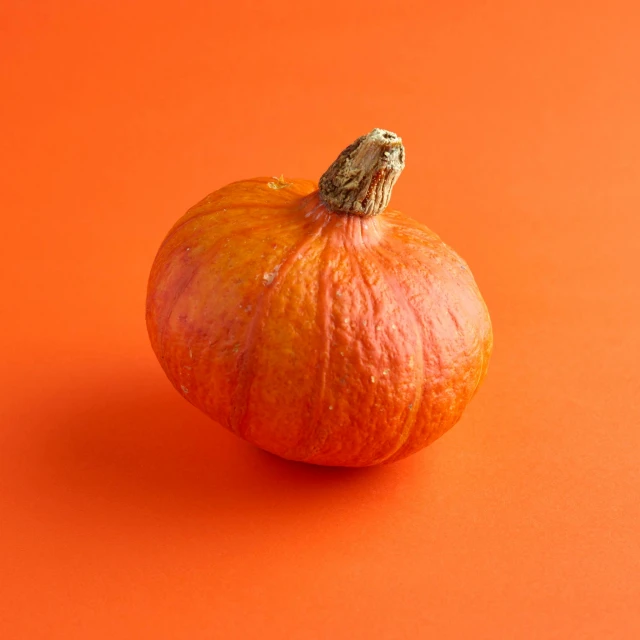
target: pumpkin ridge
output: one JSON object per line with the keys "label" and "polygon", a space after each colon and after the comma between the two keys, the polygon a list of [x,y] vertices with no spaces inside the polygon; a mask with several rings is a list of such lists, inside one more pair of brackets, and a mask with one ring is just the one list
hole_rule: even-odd
{"label": "pumpkin ridge", "polygon": [[[429,335],[429,343],[432,347],[431,352],[437,363],[437,370],[442,373],[443,370],[442,354],[438,346],[438,342],[435,338],[435,332],[432,318],[427,314],[422,323]],[[385,462],[391,462],[403,457],[403,452],[406,448],[408,440],[393,456]],[[438,242],[444,245],[441,239],[436,234],[432,234],[436,237],[430,237],[419,229],[415,229],[421,231],[421,235],[432,245],[434,239]],[[442,414],[437,429],[433,429],[432,431],[441,435],[441,427],[447,415]],[[390,246],[392,242],[401,242],[400,238],[394,234],[390,234]],[[431,425],[431,421],[433,413],[433,404],[430,408],[426,421]],[[404,225],[393,225],[395,229],[402,228]],[[422,399],[424,398],[425,389],[423,386]],[[408,227],[414,230],[415,227]]]}
{"label": "pumpkin ridge", "polygon": [[479,374],[477,383],[471,397],[475,396],[476,393],[479,388],[484,376],[485,370],[484,372],[485,358],[485,351],[484,347],[480,349],[480,354],[481,362],[479,370]]}
{"label": "pumpkin ridge", "polygon": [[317,376],[318,386],[312,423],[308,433],[313,432],[310,442],[316,442],[315,447],[306,455],[307,459],[316,454],[322,447],[326,440],[326,436],[320,440],[317,436],[320,425],[326,391],[327,375],[330,367],[331,355],[331,345],[335,330],[335,324],[332,320],[333,306],[328,294],[331,287],[330,281],[332,274],[327,267],[328,261],[325,257],[335,245],[335,231],[328,238],[320,256],[320,264],[318,286],[317,316],[322,322],[321,333],[323,340],[321,355],[322,363]]}
{"label": "pumpkin ridge", "polygon": [[[486,344],[482,346],[480,353],[481,361],[479,377],[474,390],[471,396],[473,398],[479,389],[488,371],[490,356],[493,346],[493,332],[491,327],[489,327],[490,335],[489,347],[487,348]],[[484,306],[488,315],[488,310],[483,299]]]}
{"label": "pumpkin ridge", "polygon": [[348,238],[352,245],[349,249],[349,255],[351,263],[358,272],[359,278],[362,283],[362,290],[365,291],[368,299],[370,312],[367,320],[367,324],[371,330],[375,325],[375,314],[374,310],[375,306],[376,298],[370,282],[366,276],[361,263],[361,258],[363,254],[363,249],[367,249],[365,234],[363,234],[363,226],[370,225],[374,222],[375,218],[367,219],[357,217],[353,217],[350,221],[354,227],[353,232]]}
{"label": "pumpkin ridge", "polygon": [[299,256],[321,235],[322,228],[315,220],[308,228],[319,227],[313,235],[303,235],[300,241],[294,244],[278,268],[274,278],[261,294],[256,305],[256,310],[245,338],[245,346],[238,362],[239,371],[232,413],[228,420],[230,429],[245,439],[248,433],[245,423],[249,409],[249,400],[253,381],[252,370],[248,365],[257,344],[263,318],[266,313],[268,303],[276,290],[283,277],[289,270]]}
{"label": "pumpkin ridge", "polygon": [[387,260],[387,264],[391,264],[390,259],[382,257],[380,244],[376,247],[367,247],[375,257],[376,261],[380,267],[380,272],[390,289],[395,295],[396,301],[405,311],[410,318],[414,329],[420,357],[416,363],[414,379],[416,383],[414,399],[409,408],[409,414],[401,433],[396,448],[388,454],[374,462],[373,464],[388,461],[399,452],[408,440],[417,419],[424,395],[425,386],[424,365],[424,346],[421,325],[416,311],[410,303],[408,294],[402,286],[398,278],[390,268],[386,270],[380,263],[380,257],[383,261]]}
{"label": "pumpkin ridge", "polygon": [[[429,444],[440,437],[459,420],[466,404],[472,399],[484,378],[482,374],[478,378],[474,392],[470,394],[457,416],[443,431],[443,426],[452,415],[444,411],[440,413],[438,424],[430,425],[431,434],[426,444]],[[443,242],[437,234],[433,234],[434,238],[430,242],[437,254],[449,260],[454,256],[457,260],[461,260],[455,251]],[[427,314],[424,324],[429,332],[431,344],[435,346],[439,344],[435,337],[435,330],[432,318]],[[439,348],[434,348],[430,351],[437,361],[436,366],[440,372],[444,372],[443,355]],[[481,297],[476,282],[468,271],[467,273],[472,279],[466,284],[477,293],[486,311],[486,305]],[[408,447],[406,443],[388,462],[392,462],[405,456]],[[456,326],[453,312],[449,307],[449,302],[446,296],[440,300],[446,307],[447,314]],[[480,356],[484,362],[486,348],[483,344],[483,338],[479,334],[480,350]],[[390,237],[392,242],[402,243],[402,239],[393,233]],[[442,268],[442,263],[438,262],[435,273]],[[445,269],[442,273],[449,278],[449,271]],[[432,407],[427,421],[431,423]],[[419,251],[419,247],[414,244],[414,251]],[[412,224],[409,229],[417,230]],[[403,225],[393,225],[396,229]],[[490,358],[486,357],[487,364]],[[432,245],[435,239],[436,244]]]}
{"label": "pumpkin ridge", "polygon": [[[344,226],[339,230],[335,226],[333,234],[337,245],[337,238],[341,239],[341,246],[351,267],[351,272],[354,278],[357,271],[363,283],[365,279],[363,270],[358,257],[362,252],[361,250],[364,245],[364,241],[362,235],[362,224],[371,225],[371,217],[365,221],[362,217],[348,215],[344,221]],[[321,450],[330,435],[329,431],[325,431],[324,436],[318,443],[315,448],[315,452]],[[368,286],[364,288],[369,296],[371,304],[369,308],[373,309],[374,298],[371,287]],[[356,459],[361,454],[364,448],[366,448],[366,442],[355,455]],[[370,316],[369,326],[374,326],[373,315]],[[314,459],[311,463],[318,464],[328,464]],[[361,466],[356,463],[343,463],[348,465]],[[328,454],[324,453],[321,457],[323,459]]]}

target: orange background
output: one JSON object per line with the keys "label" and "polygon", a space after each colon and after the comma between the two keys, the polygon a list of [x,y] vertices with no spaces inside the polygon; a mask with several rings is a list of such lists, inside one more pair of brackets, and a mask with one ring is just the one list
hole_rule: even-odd
{"label": "orange background", "polygon": [[[37,639],[383,638],[640,638],[640,418],[638,362],[640,351],[640,13],[636,2],[594,1],[323,2],[146,2],[15,0],[0,7],[2,265],[0,487],[0,636],[8,640]],[[202,196],[232,180],[266,174],[317,178],[343,147],[374,126],[392,129],[404,138],[408,162],[391,204],[432,227],[469,262],[492,313],[497,344],[487,381],[458,426],[427,450],[398,464],[364,471],[321,469],[285,462],[257,451],[207,420],[173,391],[153,357],[143,324],[146,278],[155,252],[170,225]]]}

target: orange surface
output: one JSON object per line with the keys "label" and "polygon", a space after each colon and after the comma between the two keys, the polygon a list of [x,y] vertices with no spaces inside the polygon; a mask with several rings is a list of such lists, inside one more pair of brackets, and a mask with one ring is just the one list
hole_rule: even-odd
{"label": "orange surface", "polygon": [[[265,177],[235,182],[208,195],[176,222],[160,247],[149,276],[146,317],[151,346],[167,376],[180,396],[241,438],[285,459],[328,466],[363,467],[400,460],[426,447],[455,425],[485,379],[494,340],[488,311],[468,267],[452,249],[424,225],[382,205],[380,216],[342,215],[324,206],[321,186],[310,180],[278,181]],[[378,156],[403,155],[379,143]],[[384,163],[373,169],[384,172]]]}
{"label": "orange surface", "polygon": [[[640,11],[632,0],[439,2],[270,3],[53,1],[14,2],[0,6],[2,260],[0,488],[0,637],[10,639],[413,638],[640,638],[640,422],[638,358],[640,351]],[[152,354],[144,326],[145,283],[155,252],[169,227],[197,200],[231,180],[266,174],[317,178],[344,146],[376,125],[399,132],[407,147],[407,168],[396,187],[392,205],[426,223],[469,262],[493,316],[496,345],[488,378],[458,426],[426,450],[398,464],[367,470],[332,470],[289,463],[260,452],[210,422],[175,394]]]}

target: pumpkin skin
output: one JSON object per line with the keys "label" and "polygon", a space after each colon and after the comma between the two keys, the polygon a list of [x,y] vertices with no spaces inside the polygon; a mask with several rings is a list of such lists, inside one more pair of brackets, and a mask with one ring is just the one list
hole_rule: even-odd
{"label": "pumpkin skin", "polygon": [[159,249],[149,279],[146,316],[151,345],[171,383],[189,402],[242,438],[283,458],[317,464],[360,467],[398,460],[421,449],[452,428],[486,375],[493,342],[492,329],[487,309],[466,262],[425,226],[392,209],[368,218],[330,210],[320,197],[315,181],[259,178],[233,183],[207,196],[174,225]]}

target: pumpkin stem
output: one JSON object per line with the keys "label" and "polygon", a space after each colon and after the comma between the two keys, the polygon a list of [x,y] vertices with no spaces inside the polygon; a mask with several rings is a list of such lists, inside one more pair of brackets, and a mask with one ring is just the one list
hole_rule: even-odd
{"label": "pumpkin stem", "polygon": [[393,187],[405,165],[405,153],[401,138],[394,133],[378,128],[359,138],[345,149],[322,176],[319,182],[319,195],[324,204],[333,211],[365,217],[373,216],[383,212],[388,205]]}

